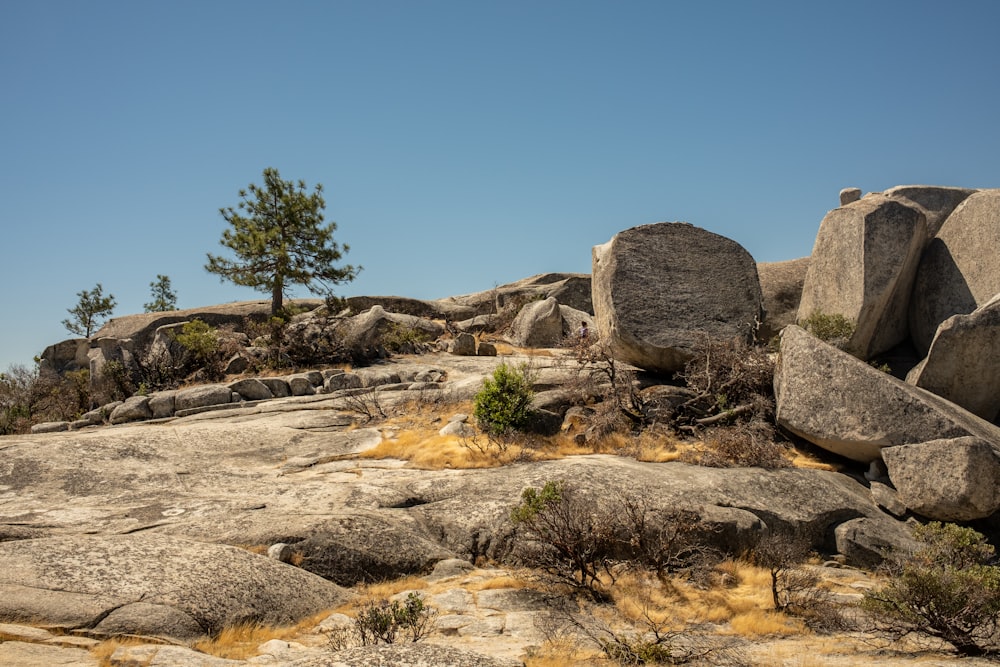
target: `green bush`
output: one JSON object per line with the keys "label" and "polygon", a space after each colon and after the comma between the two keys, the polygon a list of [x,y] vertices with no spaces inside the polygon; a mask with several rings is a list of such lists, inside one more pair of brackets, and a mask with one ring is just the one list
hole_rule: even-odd
{"label": "green bush", "polygon": [[807,318],[798,321],[799,325],[814,336],[837,347],[841,348],[846,345],[855,332],[856,324],[842,314],[829,314],[815,309]]}
{"label": "green bush", "polygon": [[219,339],[217,330],[200,319],[195,319],[183,324],[181,333],[174,335],[177,342],[190,353],[196,362],[203,364],[211,360],[219,348]]}
{"label": "green bush", "polygon": [[1000,653],[1000,566],[993,564],[994,549],[981,534],[970,528],[934,522],[916,529],[915,537],[922,545],[916,552],[894,566],[888,584],[865,595],[862,606],[873,618],[878,628],[896,636],[918,636],[931,637],[949,643],[962,655],[973,656]]}
{"label": "green bush", "polygon": [[394,644],[399,634],[403,633],[409,641],[416,642],[426,637],[432,629],[435,612],[426,606],[419,593],[410,592],[404,602],[383,600],[370,602],[359,614],[355,620],[355,628],[360,644],[364,646],[382,643]]}
{"label": "green bush", "polygon": [[494,370],[492,378],[484,378],[483,388],[476,395],[474,401],[474,415],[480,427],[489,435],[503,435],[512,431],[524,430],[530,419],[529,407],[534,394],[529,370],[525,364],[515,368],[502,363]]}

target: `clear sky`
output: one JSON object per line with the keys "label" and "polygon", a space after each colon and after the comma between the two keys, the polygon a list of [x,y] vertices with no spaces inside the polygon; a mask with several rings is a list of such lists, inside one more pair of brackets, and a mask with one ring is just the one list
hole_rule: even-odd
{"label": "clear sky", "polygon": [[337,239],[352,246],[347,260],[365,269],[342,293],[436,298],[482,290],[545,271],[590,272],[590,248],[628,227],[659,221],[685,220],[740,242],[760,262],[808,256],[820,222],[845,186],[877,191],[906,183],[1000,188],[1000,2],[848,1],[430,0],[298,1],[216,0],[124,1],[0,0],[0,368],[29,361],[49,344],[71,337],[60,324],[81,291],[100,283],[118,299],[117,316],[141,311],[157,273],[170,276],[182,308],[267,296],[222,282],[204,270],[206,252],[220,253],[221,207],[237,204],[239,191],[274,166],[285,179],[325,185],[328,219],[338,223]]}

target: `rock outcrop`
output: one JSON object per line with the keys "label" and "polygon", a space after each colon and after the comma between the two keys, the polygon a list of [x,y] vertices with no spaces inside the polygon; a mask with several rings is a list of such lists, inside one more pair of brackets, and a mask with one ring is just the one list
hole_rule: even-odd
{"label": "rock outcrop", "polygon": [[49,627],[82,628],[106,634],[141,634],[193,639],[248,620],[264,623],[287,624],[346,601],[350,597],[345,590],[317,576],[237,548],[145,533],[136,535],[80,535],[0,542],[0,615],[7,619],[45,622]]}
{"label": "rock outcrop", "polygon": [[539,348],[558,346],[562,342],[564,326],[562,314],[557,300],[553,296],[541,301],[531,302],[522,308],[511,325],[511,340],[516,346]]}
{"label": "rock outcrop", "polygon": [[868,462],[878,459],[883,448],[947,438],[974,435],[1000,446],[1000,428],[927,391],[909,385],[819,340],[797,326],[789,326],[782,333],[780,353],[775,375],[776,419],[782,427],[822,448],[855,461]]}
{"label": "rock outcrop", "polygon": [[844,316],[855,324],[855,331],[843,348],[861,359],[868,359],[901,343],[909,336],[907,318],[911,286],[927,237],[925,214],[918,209],[882,195],[870,194],[862,199],[829,212],[820,225],[803,288],[798,314],[799,322],[816,313]]}
{"label": "rock outcrop", "polygon": [[810,262],[809,256],[798,259],[780,262],[758,263],[757,268],[762,295],[765,314],[763,322],[757,334],[758,341],[769,341],[787,325],[796,323],[803,287]]}
{"label": "rock outcrop", "polygon": [[685,223],[658,223],[628,229],[615,235],[610,242],[593,248],[593,295],[595,318],[599,336],[607,342],[620,360],[647,370],[664,373],[681,371],[701,337],[750,339],[763,316],[762,297],[755,263],[747,251],[734,241]]}
{"label": "rock outcrop", "polygon": [[1000,293],[989,302],[968,315],[955,315],[944,321],[938,329],[925,359],[908,374],[907,381],[946,399],[989,421],[996,421],[1000,416]]}
{"label": "rock outcrop", "polygon": [[964,199],[948,217],[925,250],[916,274],[909,316],[911,335],[919,353],[926,354],[939,326],[951,316],[968,314],[984,305],[1000,292],[1000,189],[981,190]]}
{"label": "rock outcrop", "polygon": [[944,222],[960,203],[977,191],[965,188],[919,185],[894,186],[881,194],[910,206],[915,206],[925,214],[927,226],[928,238],[934,237]]}
{"label": "rock outcrop", "polygon": [[988,517],[1000,510],[1000,446],[974,437],[964,437],[886,448],[882,453],[890,478],[898,492],[899,498],[910,510],[932,520],[965,522]]}

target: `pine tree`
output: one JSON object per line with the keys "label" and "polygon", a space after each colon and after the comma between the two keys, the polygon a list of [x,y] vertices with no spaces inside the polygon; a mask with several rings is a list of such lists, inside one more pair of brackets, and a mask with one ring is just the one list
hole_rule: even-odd
{"label": "pine tree", "polygon": [[143,305],[146,312],[160,312],[177,310],[176,305],[177,298],[176,293],[172,290],[170,278],[166,275],[158,274],[156,281],[150,283],[152,301]]}
{"label": "pine tree", "polygon": [[235,260],[208,254],[206,270],[234,283],[270,293],[272,315],[280,315],[283,309],[283,300],[289,285],[304,285],[310,291],[332,296],[333,286],[353,280],[361,268],[348,265],[334,266],[350,248],[346,245],[339,245],[334,239],[335,223],[324,224],[323,211],[325,207],[322,184],[317,184],[311,194],[307,192],[305,182],[282,181],[276,168],[266,168],[263,173],[264,183],[263,187],[252,184],[238,193],[241,199],[236,208],[230,207],[220,209],[221,215],[231,227],[223,231],[220,243],[235,254]]}
{"label": "pine tree", "polygon": [[67,330],[77,335],[89,338],[94,330],[98,329],[106,317],[110,315],[116,305],[116,301],[113,295],[104,296],[102,286],[99,282],[92,291],[84,290],[78,293],[79,300],[76,306],[68,311],[73,317],[62,321]]}

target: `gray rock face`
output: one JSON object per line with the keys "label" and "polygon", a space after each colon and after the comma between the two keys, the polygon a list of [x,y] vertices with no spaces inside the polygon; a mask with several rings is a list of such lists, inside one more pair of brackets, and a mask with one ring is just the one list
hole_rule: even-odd
{"label": "gray rock face", "polygon": [[918,207],[924,213],[926,218],[929,238],[934,237],[943,223],[959,204],[976,191],[975,189],[919,185],[905,185],[894,187],[882,193],[886,196],[898,200],[905,204]]}
{"label": "gray rock face", "polygon": [[267,377],[257,378],[262,383],[271,391],[273,397],[280,398],[291,396],[291,392],[287,382],[283,378]]}
{"label": "gray rock face", "polygon": [[292,622],[345,601],[348,594],[337,586],[305,572],[237,548],[199,543],[144,532],[140,535],[98,536],[68,536],[0,542],[0,613],[6,618],[30,621],[42,619],[57,627],[85,627],[101,632],[159,635],[188,638],[209,634],[247,619],[276,624]]}
{"label": "gray rock face", "polygon": [[130,397],[112,411],[110,418],[111,424],[119,424],[128,422],[146,420],[152,418],[152,412],[149,405],[151,397],[138,395]]}
{"label": "gray rock face", "polygon": [[216,384],[195,387],[188,389],[179,390],[175,396],[174,403],[175,412],[229,403],[232,397],[232,392],[227,386]]}
{"label": "gray rock face", "polygon": [[906,381],[947,399],[989,421],[996,421],[1000,415],[1000,293],[995,298],[969,315],[954,315],[941,324],[932,342],[926,358],[908,374]]}
{"label": "gray rock face", "polygon": [[512,331],[511,340],[516,346],[534,348],[553,347],[559,345],[563,337],[563,320],[557,299],[550,297],[542,301],[533,302],[524,306],[516,317],[511,327]]}
{"label": "gray rock face", "polygon": [[151,395],[149,399],[149,407],[152,418],[156,419],[169,417],[173,415],[175,410],[175,404],[176,390],[168,390],[166,391],[156,392]]}
{"label": "gray rock face", "polygon": [[270,388],[266,384],[255,378],[246,378],[232,382],[227,385],[230,390],[239,394],[243,400],[251,401],[272,399],[274,395]]}
{"label": "gray rock face", "polygon": [[907,338],[909,332],[907,318],[911,286],[927,236],[925,216],[920,210],[880,195],[870,195],[858,201],[829,212],[821,223],[804,283],[797,319],[804,320],[817,311],[829,315],[843,315],[855,323],[855,332],[844,348],[859,358],[868,359],[895,346]]}
{"label": "gray rock face", "polygon": [[619,360],[651,371],[670,372],[682,369],[701,336],[724,339],[749,337],[762,317],[762,295],[753,258],[736,242],[685,223],[658,223],[629,229],[615,235],[609,242],[593,249],[593,294],[595,321],[600,339],[608,341]]}
{"label": "gray rock face", "polygon": [[90,346],[90,340],[85,338],[77,338],[63,341],[46,347],[40,356],[41,361],[39,367],[41,371],[52,371],[60,374],[70,371],[90,368],[88,354]]}
{"label": "gray rock face", "polygon": [[457,335],[448,345],[448,353],[459,356],[476,356],[476,339],[472,334],[463,332]]}
{"label": "gray rock face", "polygon": [[928,244],[921,259],[915,280],[909,316],[911,333],[914,343],[921,354],[926,354],[940,324],[953,315],[968,314],[985,304],[1000,292],[1000,189],[977,191],[964,200],[945,221],[938,233]]}
{"label": "gray rock face", "polygon": [[1000,455],[995,445],[975,437],[953,438],[888,448],[882,452],[891,479],[898,492],[900,500],[912,511],[929,519],[943,521],[969,521],[987,517],[1000,510]]}
{"label": "gray rock face", "polygon": [[1000,443],[1000,428],[927,391],[909,385],[815,338],[797,326],[789,326],[782,333],[781,349],[775,375],[776,410],[778,424],[818,446],[856,461],[869,462],[880,457],[883,448],[938,439],[975,435],[993,443]]}
{"label": "gray rock face", "polygon": [[840,205],[845,206],[861,199],[862,193],[861,189],[856,187],[847,187],[849,188],[844,188],[840,191],[839,196]]}
{"label": "gray rock face", "polygon": [[796,323],[803,287],[810,262],[808,257],[788,261],[756,264],[763,298],[765,314],[763,323],[757,335],[759,340],[768,341],[787,325]]}
{"label": "gray rock face", "polygon": [[444,326],[431,320],[414,316],[387,312],[380,306],[376,305],[365,312],[351,318],[346,329],[345,339],[348,349],[362,350],[371,348],[377,344],[380,336],[396,328],[413,329],[422,332],[427,338],[432,340],[437,338],[445,332]]}

